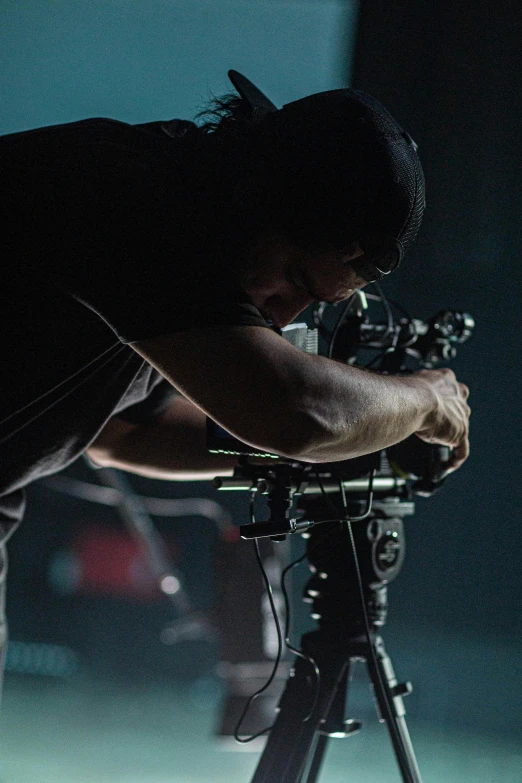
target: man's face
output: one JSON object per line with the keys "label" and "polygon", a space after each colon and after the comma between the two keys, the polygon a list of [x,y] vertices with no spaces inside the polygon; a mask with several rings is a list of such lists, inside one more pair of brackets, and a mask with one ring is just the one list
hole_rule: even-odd
{"label": "man's face", "polygon": [[357,242],[344,253],[333,251],[314,253],[299,249],[281,237],[265,235],[253,245],[240,279],[240,287],[266,319],[270,320],[279,328],[286,326],[313,301],[338,302],[348,298],[357,290],[368,283],[356,274],[348,262],[364,253]]}

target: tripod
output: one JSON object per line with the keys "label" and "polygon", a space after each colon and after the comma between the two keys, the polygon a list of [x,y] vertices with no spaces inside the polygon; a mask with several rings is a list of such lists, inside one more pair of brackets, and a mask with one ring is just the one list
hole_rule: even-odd
{"label": "tripod", "polygon": [[[352,670],[356,661],[366,661],[380,719],[386,722],[403,781],[407,783],[422,783],[406,723],[403,696],[411,692],[411,684],[398,684],[391,663],[377,630],[384,625],[387,612],[387,583],[397,576],[403,563],[405,550],[402,517],[413,512],[413,504],[393,497],[374,503],[371,516],[361,521],[351,523],[351,531],[345,521],[321,524],[307,533],[307,555],[312,573],[305,590],[305,599],[312,604],[312,617],[318,621],[319,628],[302,636],[301,647],[304,657],[297,657],[278,707],[278,713],[251,783],[314,783],[318,778],[330,737],[346,737],[360,729],[362,723],[344,718]],[[350,516],[356,516],[361,504],[352,500],[347,507]],[[314,660],[319,674],[317,678],[308,656]],[[357,553],[359,573],[353,555],[353,544]],[[312,518],[314,509],[308,504],[306,511]]]}

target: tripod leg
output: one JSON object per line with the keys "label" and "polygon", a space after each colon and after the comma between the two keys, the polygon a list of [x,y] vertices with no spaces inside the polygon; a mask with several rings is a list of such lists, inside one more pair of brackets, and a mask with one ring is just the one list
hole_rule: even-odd
{"label": "tripod leg", "polygon": [[374,662],[371,655],[367,655],[367,662],[370,678],[373,684],[381,720],[386,721],[394,750],[404,783],[422,783],[421,777],[405,719],[405,710],[402,696],[408,694],[411,690],[411,684],[398,684],[391,661],[385,650],[383,641],[381,637],[375,637],[374,648],[378,668],[375,670]]}
{"label": "tripod leg", "polygon": [[322,764],[327,747],[329,737],[325,734],[319,734],[313,752],[313,757],[309,768],[306,772],[306,780],[303,780],[303,783],[316,783]]}
{"label": "tripod leg", "polygon": [[346,708],[348,693],[348,685],[351,675],[352,665],[352,659],[349,659],[341,679],[337,684],[335,695],[331,703],[327,718],[322,721],[315,738],[314,748],[308,759],[308,766],[303,775],[303,783],[316,783],[318,778],[327,748],[329,737],[345,737],[357,731],[361,725],[358,721],[346,721]]}
{"label": "tripod leg", "polygon": [[[349,662],[344,651],[325,648],[321,649],[305,649],[314,657],[320,672],[320,683],[316,704],[308,720],[304,720],[312,708],[316,692],[316,679],[309,661],[297,658],[293,674],[289,678],[279,706],[279,712],[251,783],[301,783],[312,749],[320,748],[317,760],[319,765],[327,743],[321,742],[318,747],[314,743],[316,733],[328,716],[339,684],[344,676]],[[315,779],[309,777],[309,783]]]}

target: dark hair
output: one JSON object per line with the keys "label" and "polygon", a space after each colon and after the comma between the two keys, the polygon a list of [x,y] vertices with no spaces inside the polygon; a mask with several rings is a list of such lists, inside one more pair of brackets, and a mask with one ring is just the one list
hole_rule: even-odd
{"label": "dark hair", "polygon": [[[256,124],[256,120],[246,102],[235,93],[230,93],[222,96],[213,96],[208,105],[197,114],[195,120],[199,127],[200,131],[206,134],[218,131],[229,130],[234,133],[239,133],[247,127]],[[204,122],[197,122],[202,119]]]}

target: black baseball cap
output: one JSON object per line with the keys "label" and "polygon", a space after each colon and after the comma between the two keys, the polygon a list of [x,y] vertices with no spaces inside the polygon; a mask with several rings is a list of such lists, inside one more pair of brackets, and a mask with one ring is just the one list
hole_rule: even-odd
{"label": "black baseball cap", "polygon": [[[340,247],[343,241],[358,241],[364,251],[364,255],[350,262],[357,273],[369,282],[377,280],[397,268],[419,229],[425,207],[425,188],[424,177],[415,142],[377,99],[359,90],[341,89],[317,93],[278,107],[248,79],[237,71],[231,70],[228,75],[237,92],[258,117],[260,130],[278,141],[278,145],[283,149],[282,168],[301,183],[297,196],[313,193],[315,199],[327,199],[332,218],[332,233],[338,232],[341,224],[349,227],[350,236],[332,236],[335,243]],[[310,207],[310,217],[313,224],[313,207]],[[310,206],[303,202],[303,211]]]}

